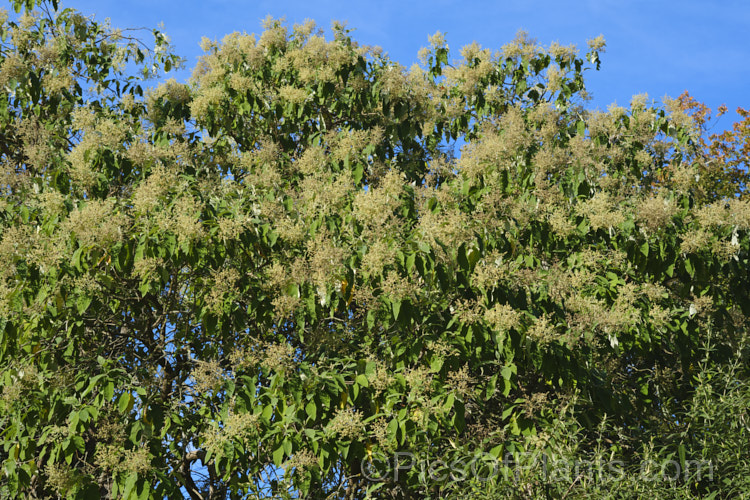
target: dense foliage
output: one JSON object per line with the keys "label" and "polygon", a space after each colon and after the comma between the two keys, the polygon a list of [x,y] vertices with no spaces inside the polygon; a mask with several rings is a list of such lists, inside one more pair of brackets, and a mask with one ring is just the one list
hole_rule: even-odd
{"label": "dense foliage", "polygon": [[397,497],[551,498],[732,495],[750,490],[748,373],[746,337],[750,307],[750,204],[745,196],[750,120],[721,136],[704,134],[709,112],[687,95],[658,107],[643,97],[605,112],[586,110],[585,71],[598,66],[604,40],[591,40],[585,59],[572,47],[542,46],[523,33],[496,53],[471,44],[450,65],[448,46],[438,33],[420,56],[424,65],[406,70],[376,48],[361,46],[337,23],[328,39],[311,23],[291,28],[269,19],[261,37],[233,33],[220,42],[204,41],[205,53],[187,84],[170,80],[145,91],[144,79],[180,63],[159,31],[152,46],[51,2],[15,2],[20,14],[3,18],[0,27],[0,386],[0,496],[92,498]]}

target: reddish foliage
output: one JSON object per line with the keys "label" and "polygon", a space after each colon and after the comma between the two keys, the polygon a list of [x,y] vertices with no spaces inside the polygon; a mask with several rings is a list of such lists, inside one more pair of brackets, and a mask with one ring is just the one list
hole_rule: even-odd
{"label": "reddish foliage", "polygon": [[[701,175],[704,179],[703,187],[707,189],[707,195],[715,198],[747,196],[746,189],[750,180],[748,173],[748,158],[750,158],[750,110],[738,107],[737,112],[741,119],[733,124],[731,129],[718,133],[709,134],[712,111],[709,107],[697,100],[686,91],[678,97],[681,108],[691,116],[702,132],[698,140],[698,144],[704,155],[701,162]],[[728,110],[725,105],[718,106],[716,117],[722,117]]]}

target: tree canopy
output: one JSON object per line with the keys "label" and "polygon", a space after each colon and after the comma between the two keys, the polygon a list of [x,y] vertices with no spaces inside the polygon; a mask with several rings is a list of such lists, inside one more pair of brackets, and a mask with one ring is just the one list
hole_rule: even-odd
{"label": "tree canopy", "polygon": [[592,39],[585,55],[560,44],[542,45],[523,32],[497,51],[470,44],[454,59],[442,34],[431,37],[418,66],[406,69],[377,48],[358,44],[344,25],[335,22],[328,36],[312,23],[290,26],[269,18],[261,36],[234,33],[219,41],[204,40],[202,57],[188,82],[148,80],[182,63],[159,30],[148,45],[142,33],[119,30],[48,1],[14,1],[17,14],[0,18],[0,449],[0,497],[128,498],[437,498],[475,495],[479,498],[558,498],[732,495],[750,491],[749,419],[747,327],[750,310],[750,204],[746,194],[750,117],[723,134],[707,135],[708,110],[687,94],[658,106],[643,95],[605,112],[586,108],[585,72],[599,69],[604,39]]}

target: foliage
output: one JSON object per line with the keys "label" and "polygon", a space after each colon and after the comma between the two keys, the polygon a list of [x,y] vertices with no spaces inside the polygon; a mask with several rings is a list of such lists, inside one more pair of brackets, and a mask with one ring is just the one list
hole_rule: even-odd
{"label": "foliage", "polygon": [[[152,48],[57,4],[39,3],[41,14],[19,0],[20,17],[2,21],[0,132],[3,198],[0,207],[0,384],[2,496],[239,498],[244,497],[434,497],[474,494],[482,498],[651,494],[656,489],[637,473],[645,459],[712,460],[714,474],[657,483],[667,497],[738,492],[748,474],[748,451],[730,446],[747,438],[747,354],[742,334],[748,329],[750,206],[737,182],[745,157],[714,172],[721,190],[707,189],[701,166],[727,159],[701,141],[701,124],[676,105],[663,110],[636,96],[628,109],[586,110],[583,71],[598,65],[603,39],[593,39],[584,60],[572,47],[543,47],[523,33],[496,54],[472,44],[450,65],[448,47],[439,33],[421,55],[424,65],[406,70],[373,47],[360,46],[339,23],[328,41],[311,23],[292,28],[270,18],[261,37],[231,34],[220,43],[204,40],[205,53],[187,85],[170,80],[143,93],[142,79],[180,62],[158,31]],[[574,460],[622,460],[623,470],[607,488],[585,474],[557,479],[522,460],[540,456]],[[470,462],[497,472],[485,481],[471,474],[425,473],[425,467],[387,468],[384,459],[408,455],[430,466]]]}
{"label": "foliage", "polygon": [[[713,111],[705,105],[697,101],[685,91],[675,101],[669,102],[687,113],[702,133],[695,139],[704,154],[697,158],[703,191],[711,198],[724,197],[745,197],[749,174],[747,160],[750,154],[750,112],[740,107],[735,111],[743,119],[733,124],[731,130],[708,134]],[[720,106],[717,112],[717,119],[728,111],[726,106]]]}

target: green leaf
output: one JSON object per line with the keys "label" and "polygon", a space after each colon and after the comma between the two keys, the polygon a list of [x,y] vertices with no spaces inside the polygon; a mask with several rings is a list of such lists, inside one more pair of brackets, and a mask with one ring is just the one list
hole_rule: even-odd
{"label": "green leaf", "polygon": [[81,263],[83,249],[84,248],[80,247],[73,253],[71,260],[71,264],[77,271],[81,272],[83,271]]}
{"label": "green leaf", "polygon": [[465,412],[464,405],[460,401],[456,401],[454,407],[455,412],[452,419],[452,423],[456,430],[460,433],[465,429]]}
{"label": "green leaf", "polygon": [[145,480],[140,482],[140,486],[138,488],[138,500],[145,500],[151,497],[152,493],[151,484]]}
{"label": "green leaf", "polygon": [[129,392],[125,392],[120,395],[118,399],[118,408],[121,413],[129,413],[132,409],[134,405],[134,398]]}
{"label": "green leaf", "polygon": [[441,357],[437,356],[433,356],[433,357],[430,363],[430,370],[434,373],[436,373],[440,371],[444,363],[444,359]]}
{"label": "green leaf", "polygon": [[273,416],[274,409],[273,405],[266,405],[263,409],[261,415],[264,421],[268,422],[269,421],[270,421],[272,414]]}
{"label": "green leaf", "polygon": [[386,434],[387,438],[391,443],[397,439],[397,435],[399,424],[398,420],[394,418],[389,421],[386,428]]}
{"label": "green leaf", "polygon": [[494,394],[496,390],[496,386],[498,375],[497,373],[490,377],[485,390],[485,397],[486,399],[490,399]]}
{"label": "green leaf", "polygon": [[500,371],[500,373],[503,379],[508,380],[512,378],[513,374],[517,372],[517,368],[515,365],[511,364],[512,365],[507,365],[503,367]]}
{"label": "green leaf", "polygon": [[353,174],[353,181],[356,185],[360,185],[363,175],[363,166],[362,164],[358,164],[356,168],[354,169]]}
{"label": "green leaf", "polygon": [[127,477],[124,487],[122,498],[127,499],[131,498],[131,495],[138,479],[137,473],[131,472]]}
{"label": "green leaf", "polygon": [[71,437],[71,441],[77,451],[83,453],[85,450],[85,443],[82,437],[78,435],[75,435]]}
{"label": "green leaf", "polygon": [[272,453],[273,462],[278,468],[283,464],[284,454],[285,441],[282,441],[278,446]]}
{"label": "green leaf", "polygon": [[450,411],[453,407],[455,401],[455,397],[453,392],[452,392],[450,393],[449,393],[444,404],[443,405],[443,409],[446,411]]}
{"label": "green leaf", "polygon": [[412,253],[410,253],[406,255],[405,263],[405,267],[407,272],[410,273],[414,270],[416,254]]}
{"label": "green leaf", "polygon": [[648,257],[649,253],[649,245],[648,241],[644,241],[644,242],[639,248],[640,252],[646,257]]}
{"label": "green leaf", "polygon": [[391,299],[391,304],[392,308],[393,316],[396,321],[397,319],[398,321],[401,308],[401,300],[397,299]]}
{"label": "green leaf", "polygon": [[506,397],[510,394],[512,387],[511,381],[509,379],[503,378],[502,380],[503,384],[503,388],[502,393],[503,396]]}
{"label": "green leaf", "polygon": [[317,417],[317,405],[316,405],[314,400],[310,400],[305,407],[305,411],[309,419],[314,421]]}
{"label": "green leaf", "polygon": [[586,128],[586,124],[583,120],[579,120],[576,125],[577,133],[577,135],[582,136],[586,135],[585,134]]}
{"label": "green leaf", "polygon": [[683,260],[686,272],[687,272],[692,279],[695,275],[695,270],[693,266],[690,258],[688,257]]}
{"label": "green leaf", "polygon": [[110,401],[113,399],[114,395],[114,388],[115,390],[114,382],[108,380],[104,387],[102,393],[106,401]]}
{"label": "green leaf", "polygon": [[678,447],[678,453],[679,457],[680,469],[682,471],[686,471],[686,449],[684,444],[680,443]]}

